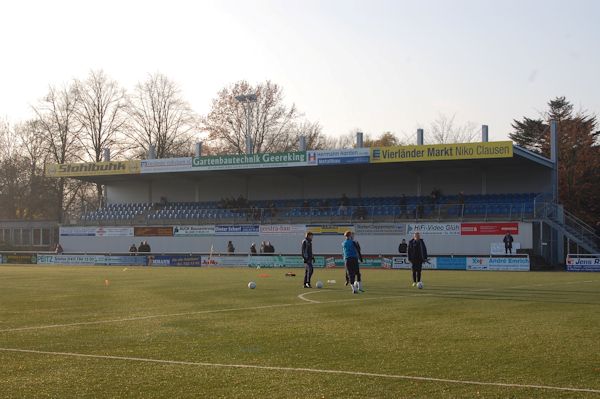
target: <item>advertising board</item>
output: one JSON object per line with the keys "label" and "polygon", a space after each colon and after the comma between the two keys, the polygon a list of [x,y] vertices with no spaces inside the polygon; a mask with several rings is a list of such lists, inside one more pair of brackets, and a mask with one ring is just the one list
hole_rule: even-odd
{"label": "advertising board", "polygon": [[315,235],[343,235],[346,230],[354,231],[354,225],[350,224],[342,224],[338,225],[306,225],[306,231],[311,232]]}
{"label": "advertising board", "polygon": [[50,264],[73,265],[98,265],[121,266],[144,266],[147,262],[146,256],[112,255],[54,255],[38,254],[38,264]]}
{"label": "advertising board", "polygon": [[477,270],[500,271],[530,271],[530,262],[528,257],[513,257],[507,256],[505,257],[467,257],[467,270]]}
{"label": "advertising board", "polygon": [[461,223],[461,235],[499,235],[503,236],[507,233],[514,235],[519,235],[519,224],[516,222],[487,222],[485,223]]}
{"label": "advertising board", "polygon": [[428,145],[418,145],[383,147],[375,147],[371,148],[371,152],[370,163],[378,163],[405,162],[454,160],[467,159],[504,158],[509,158],[513,156],[513,145],[511,141],[502,141],[500,142],[460,143],[455,143]]}
{"label": "advertising board", "polygon": [[306,152],[285,152],[283,153],[268,153],[252,154],[230,155],[212,156],[196,157],[192,159],[193,170],[220,170],[262,168],[306,166]]}
{"label": "advertising board", "polygon": [[173,236],[173,227],[169,226],[152,226],[144,227],[140,226],[134,228],[134,235],[137,237],[169,237]]}
{"label": "advertising board", "polygon": [[355,230],[354,230],[357,235],[365,234],[366,235],[406,235],[406,224],[402,223],[385,223],[371,224],[361,223],[355,225]]}
{"label": "advertising board", "polygon": [[174,226],[173,233],[174,237],[190,237],[207,236],[211,236],[215,234],[215,225],[201,225],[197,226],[193,225],[183,225],[181,226]]}
{"label": "advertising board", "polygon": [[236,236],[255,235],[259,235],[259,225],[217,225],[214,227],[215,235],[221,235],[225,236],[227,235]]}
{"label": "advertising board", "polygon": [[273,234],[304,234],[306,231],[306,225],[294,224],[276,224],[274,225],[260,225],[259,232],[266,235]]}
{"label": "advertising board", "polygon": [[152,255],[147,257],[147,266],[191,266],[198,267],[202,265],[201,259],[200,255],[196,256],[186,255]]}
{"label": "advertising board", "polygon": [[578,272],[600,272],[600,254],[586,255],[577,255],[569,254],[566,259],[566,265],[567,271]]}
{"label": "advertising board", "polygon": [[[248,266],[252,267],[271,268],[289,267],[292,268],[304,268],[304,263],[302,256],[282,256],[276,255],[270,256],[258,255],[248,257]],[[325,258],[321,256],[316,256],[313,265],[316,268],[323,268],[325,265]]]}
{"label": "advertising board", "polygon": [[184,157],[180,158],[171,158],[153,159],[141,160],[141,174],[150,173],[182,172],[190,171],[193,170],[191,157]]}
{"label": "advertising board", "polygon": [[141,165],[139,160],[132,160],[130,161],[93,162],[87,163],[47,164],[45,170],[46,177],[68,177],[91,176],[109,175],[130,174],[140,174]]}
{"label": "advertising board", "polygon": [[356,164],[369,163],[370,159],[370,148],[357,148],[355,149],[325,150],[307,151],[307,163],[310,165],[329,165],[352,164]]}
{"label": "advertising board", "polygon": [[415,232],[419,232],[422,236],[433,235],[461,235],[461,223],[406,223],[406,235],[412,236]]}

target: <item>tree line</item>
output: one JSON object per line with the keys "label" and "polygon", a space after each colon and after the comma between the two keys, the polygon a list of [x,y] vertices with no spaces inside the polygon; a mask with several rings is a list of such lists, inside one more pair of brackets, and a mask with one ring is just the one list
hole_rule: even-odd
{"label": "tree line", "polygon": [[[72,179],[49,179],[44,176],[44,164],[82,162],[101,162],[104,158],[104,150],[109,148],[112,160],[146,158],[151,146],[157,158],[192,156],[196,141],[203,141],[203,155],[237,154],[246,152],[246,137],[250,136],[254,152],[282,152],[298,148],[302,136],[308,149],[350,148],[354,146],[356,129],[346,134],[334,137],[326,135],[318,121],[309,121],[294,104],[286,102],[282,87],[270,81],[261,82],[253,85],[245,81],[234,82],[217,93],[206,116],[197,114],[185,99],[179,86],[165,75],[158,73],[152,74],[129,90],[100,70],[90,72],[85,79],[75,79],[61,86],[50,86],[47,93],[32,106],[33,117],[13,125],[0,119],[0,219],[46,219],[63,221],[100,206],[103,196],[103,186]],[[454,117],[441,114],[430,124],[427,134],[428,142],[438,143],[476,141],[479,137],[479,128],[475,123],[458,124]],[[364,146],[404,145],[415,141],[412,136],[402,136],[389,131],[376,136],[365,135]],[[523,131],[542,128],[531,120],[532,125],[523,126]],[[514,136],[516,142],[529,148],[529,143]],[[531,144],[533,150],[543,153],[543,149]],[[588,123],[594,128],[597,121],[593,117]],[[516,126],[514,135],[520,132]]]}

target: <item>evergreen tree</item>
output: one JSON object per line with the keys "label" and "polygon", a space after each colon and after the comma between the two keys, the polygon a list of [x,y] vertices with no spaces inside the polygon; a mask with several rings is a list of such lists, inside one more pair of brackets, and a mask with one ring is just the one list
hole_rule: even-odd
{"label": "evergreen tree", "polygon": [[514,120],[513,124],[514,132],[509,136],[517,145],[550,158],[550,121],[554,120],[558,122],[559,180],[559,199],[565,208],[591,224],[595,224],[600,218],[600,205],[597,200],[600,196],[600,146],[598,140],[600,133],[596,116],[591,115],[584,111],[574,113],[572,104],[564,97],[558,97],[548,102],[548,111],[542,114],[538,120],[525,117],[521,120]]}

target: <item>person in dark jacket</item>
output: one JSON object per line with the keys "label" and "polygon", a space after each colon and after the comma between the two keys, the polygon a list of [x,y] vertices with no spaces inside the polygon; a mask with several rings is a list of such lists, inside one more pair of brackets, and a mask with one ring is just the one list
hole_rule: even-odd
{"label": "person in dark jacket", "polygon": [[505,247],[505,254],[512,254],[512,246],[514,239],[512,235],[508,232],[507,232],[504,237],[503,240]]}
{"label": "person in dark jacket", "polygon": [[252,243],[250,247],[250,253],[253,255],[255,255],[257,252],[255,243]]}
{"label": "person in dark jacket", "polygon": [[415,232],[413,238],[409,242],[407,251],[408,255],[408,259],[412,266],[413,287],[417,285],[421,280],[422,264],[427,261],[428,257],[427,250],[426,246],[424,242],[421,238],[419,232]]}
{"label": "person in dark jacket", "polygon": [[64,252],[62,247],[60,243],[57,243],[55,249],[55,253],[59,255],[63,253]]}
{"label": "person in dark jacket", "polygon": [[275,252],[275,248],[274,247],[270,242],[271,241],[267,241],[265,245],[265,252],[271,254]]}
{"label": "person in dark jacket", "polygon": [[305,265],[305,273],[303,285],[304,288],[312,288],[310,281],[313,273],[313,267],[314,257],[313,253],[312,244],[313,233],[307,232],[301,246],[301,250],[303,261]]}
{"label": "person in dark jacket", "polygon": [[406,255],[408,246],[405,239],[402,239],[401,243],[399,244],[398,251],[401,255]]}
{"label": "person in dark jacket", "polygon": [[135,255],[138,251],[138,250],[135,245],[135,243],[134,243],[130,246],[129,251],[129,252],[131,255]]}

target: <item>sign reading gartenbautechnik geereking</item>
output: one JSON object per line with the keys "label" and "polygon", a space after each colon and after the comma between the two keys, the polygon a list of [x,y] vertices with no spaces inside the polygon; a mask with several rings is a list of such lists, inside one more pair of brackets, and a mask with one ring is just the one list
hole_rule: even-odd
{"label": "sign reading gartenbautechnik geereking", "polygon": [[231,169],[263,168],[278,167],[283,167],[306,166],[307,162],[306,152],[284,152],[282,153],[266,153],[216,156],[197,157],[193,158],[193,166],[194,170],[208,170]]}
{"label": "sign reading gartenbautechnik geereking", "polygon": [[509,158],[513,156],[513,145],[511,141],[504,141],[500,142],[458,143],[447,144],[399,146],[389,147],[375,147],[371,149],[371,163],[411,162],[418,161],[432,161],[449,160],[472,159],[495,158]]}

